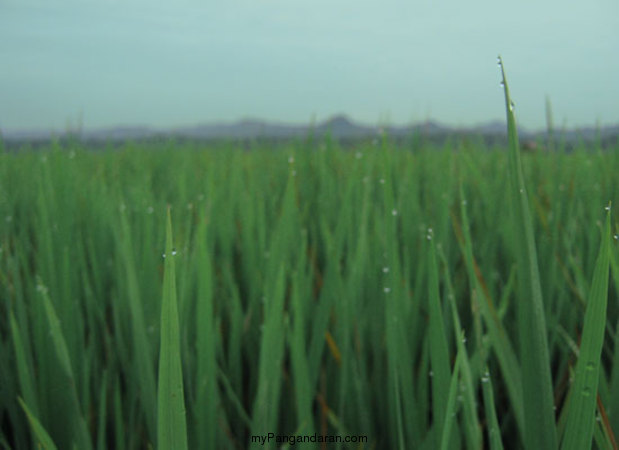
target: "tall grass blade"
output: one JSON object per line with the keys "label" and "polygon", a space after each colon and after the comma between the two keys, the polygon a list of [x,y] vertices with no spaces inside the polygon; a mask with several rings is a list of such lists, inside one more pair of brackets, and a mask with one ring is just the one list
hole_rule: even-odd
{"label": "tall grass blade", "polygon": [[26,404],[21,397],[18,400],[27,417],[32,429],[34,435],[39,446],[46,450],[56,450],[57,448],[52,439],[34,414],[30,410]]}
{"label": "tall grass blade", "polygon": [[490,450],[503,450],[503,445],[501,437],[501,431],[496,413],[491,377],[488,368],[486,367],[485,372],[482,376],[481,383],[482,381],[482,392],[488,431],[488,441]]}
{"label": "tall grass blade", "polygon": [[[444,321],[441,305],[439,289],[438,273],[434,240],[431,241],[428,261],[429,265],[429,333],[430,357],[432,372],[432,398],[433,420],[435,424],[444,424],[449,394],[449,387],[451,375],[448,345],[445,332]],[[441,440],[441,428],[436,425],[436,446]]]}
{"label": "tall grass blade", "polygon": [[67,424],[71,429],[72,439],[72,445],[76,445],[81,449],[90,449],[92,445],[85,421],[80,409],[80,405],[76,389],[76,385],[67,345],[62,332],[61,324],[48,293],[47,287],[42,284],[40,280],[37,289],[42,295],[43,303],[49,326],[51,339],[56,355],[58,365],[63,377],[63,388],[66,389],[66,404],[67,410],[63,412],[68,417]]}
{"label": "tall grass blade", "polygon": [[517,266],[520,289],[518,293],[518,321],[525,421],[525,448],[534,449],[557,449],[557,443],[553,404],[553,389],[552,385],[546,323],[539,272],[535,239],[523,171],[513,103],[509,90],[502,61],[499,56],[498,61],[501,71],[506,106],[509,152],[509,171],[511,204],[514,216],[513,233],[512,237],[517,253]]}
{"label": "tall grass blade", "polygon": [[166,231],[166,245],[161,318],[158,393],[157,397],[158,407],[157,445],[160,450],[183,450],[188,449],[181,355],[179,319],[177,301],[175,271],[175,251],[173,245],[170,209],[168,207]]}
{"label": "tall grass blade", "polygon": [[[466,340],[464,331],[462,328],[457,308],[455,296],[453,294],[452,288],[447,271],[446,276],[448,291],[448,298],[451,305],[454,334],[456,337],[457,357],[460,361],[459,366],[459,370],[461,374],[461,383],[464,389],[462,396],[464,421],[463,430],[467,443],[470,448],[480,448],[482,444],[482,438],[480,426],[477,414],[477,408],[475,395],[476,387],[473,382],[472,370],[466,346]],[[447,417],[449,414],[449,406],[447,413]]]}
{"label": "tall grass blade", "polygon": [[38,407],[37,398],[32,368],[31,364],[26,354],[22,340],[19,327],[12,311],[9,316],[16,360],[18,378],[22,394],[26,404],[30,405],[29,409],[35,417],[38,415]]}
{"label": "tall grass blade", "polygon": [[[615,435],[619,437],[619,319],[615,327],[614,346],[614,353],[612,361],[612,372],[610,378],[610,397],[609,405],[614,405],[610,408],[609,415],[610,426],[614,432]],[[611,272],[616,292],[619,292],[619,261],[617,257],[617,251],[611,251],[610,256]]]}
{"label": "tall grass blade", "polygon": [[[462,357],[462,353],[459,351],[454,365],[454,369],[449,386],[448,395],[441,436],[441,441],[440,450],[446,450],[449,448],[452,429],[456,420],[456,415],[458,407],[457,397]],[[464,338],[464,334],[460,334],[460,339]]]}
{"label": "tall grass blade", "polygon": [[284,268],[280,266],[275,280],[275,284],[269,292],[268,300],[271,304],[265,313],[264,326],[261,344],[261,354],[258,372],[258,388],[252,411],[252,435],[264,435],[275,431],[277,417],[279,409],[279,401],[281,386],[281,367],[284,351],[284,335],[283,314],[285,281]]}
{"label": "tall grass blade", "polygon": [[584,320],[579,354],[575,372],[575,378],[570,398],[566,431],[562,443],[562,450],[578,450],[591,448],[594,429],[596,410],[596,400],[601,367],[601,358],[606,320],[606,313],[608,298],[610,254],[610,209],[606,217],[605,225],[602,232],[602,238],[591,285]]}
{"label": "tall grass blade", "polygon": [[217,428],[217,411],[219,400],[217,385],[216,343],[217,335],[214,322],[213,288],[212,263],[208,252],[206,214],[204,214],[197,231],[196,241],[197,249],[196,268],[198,280],[195,325],[196,323],[197,381],[195,404],[196,411],[194,424],[196,436],[196,445],[200,448],[216,448]]}
{"label": "tall grass blade", "polygon": [[476,270],[477,264],[473,255],[472,241],[466,203],[461,191],[462,203],[461,209],[462,217],[462,233],[463,237],[462,250],[464,254],[466,266],[472,293],[478,298],[477,304],[486,325],[492,346],[498,361],[511,403],[519,430],[524,438],[524,408],[522,398],[522,384],[520,376],[520,367],[513,346],[488,294],[481,284],[479,275]]}

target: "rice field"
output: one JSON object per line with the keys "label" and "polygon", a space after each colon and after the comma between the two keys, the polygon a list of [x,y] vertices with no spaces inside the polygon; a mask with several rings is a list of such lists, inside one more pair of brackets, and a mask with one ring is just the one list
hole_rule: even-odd
{"label": "rice field", "polygon": [[166,142],[124,145],[121,149],[95,152],[76,141],[52,144],[44,150],[0,153],[0,447],[8,449],[167,449],[322,448],[387,449],[616,448],[619,431],[619,225],[612,205],[619,205],[619,144],[605,150],[589,143],[569,152],[520,153],[509,91],[505,89],[509,132],[507,147],[487,147],[475,141],[454,139],[439,147],[431,143],[397,144],[388,138],[344,148],[327,137],[273,146]]}

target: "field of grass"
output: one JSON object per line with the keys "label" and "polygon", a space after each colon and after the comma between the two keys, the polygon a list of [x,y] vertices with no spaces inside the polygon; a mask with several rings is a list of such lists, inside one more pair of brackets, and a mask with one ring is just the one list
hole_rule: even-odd
{"label": "field of grass", "polygon": [[604,150],[587,145],[574,151],[520,155],[511,123],[509,149],[455,140],[439,148],[428,144],[396,145],[387,138],[345,149],[328,139],[276,146],[197,145],[170,142],[150,145],[127,144],[121,149],[95,153],[77,143],[52,145],[44,151],[0,154],[0,448],[117,449],[152,448],[238,449],[263,447],[250,436],[342,437],[342,443],[271,442],[267,447],[383,449],[613,448],[619,428],[619,278],[618,223],[610,205],[619,205],[619,146]]}

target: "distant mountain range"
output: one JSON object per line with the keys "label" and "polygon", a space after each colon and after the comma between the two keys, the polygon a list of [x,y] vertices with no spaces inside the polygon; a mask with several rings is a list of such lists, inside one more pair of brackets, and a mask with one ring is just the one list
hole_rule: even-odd
{"label": "distant mountain range", "polygon": [[[395,138],[403,138],[419,134],[429,137],[439,138],[457,135],[470,135],[493,139],[505,138],[507,125],[501,121],[495,121],[471,127],[461,128],[451,127],[432,121],[402,126],[371,126],[355,122],[344,115],[337,115],[323,122],[312,125],[299,125],[269,122],[260,120],[244,120],[227,123],[216,123],[165,129],[159,129],[147,127],[116,127],[60,133],[40,130],[12,130],[2,131],[1,137],[6,143],[43,142],[56,138],[61,139],[71,136],[89,142],[120,142],[130,140],[148,140],[169,137],[197,140],[217,140],[226,139],[245,140],[262,138],[279,140],[304,137],[311,135],[322,137],[328,134],[337,139],[351,140],[378,137],[384,132],[389,136]],[[565,130],[556,130],[557,137],[568,142],[596,140],[609,141],[619,139],[619,124],[613,126],[576,128]],[[520,139],[533,140],[547,136],[545,132],[532,132],[519,128]]]}

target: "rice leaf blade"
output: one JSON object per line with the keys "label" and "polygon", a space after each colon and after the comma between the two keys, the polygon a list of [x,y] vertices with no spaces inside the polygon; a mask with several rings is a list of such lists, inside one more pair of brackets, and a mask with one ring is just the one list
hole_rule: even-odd
{"label": "rice leaf blade", "polygon": [[41,447],[46,450],[56,450],[57,448],[53,441],[45,429],[41,424],[37,418],[30,410],[26,404],[20,396],[18,401],[25,413],[32,429],[33,433]]}
{"label": "rice leaf blade", "polygon": [[[444,319],[441,306],[439,288],[438,273],[434,240],[431,240],[429,255],[429,331],[430,359],[432,371],[432,396],[433,420],[435,424],[441,424],[445,422],[446,411],[449,395],[449,391],[448,387],[450,383],[451,375],[448,346],[444,326]],[[436,440],[437,446],[441,439],[441,429],[436,427]]]}
{"label": "rice leaf blade", "polygon": [[506,78],[502,60],[499,56],[498,61],[501,71],[505,100],[507,120],[509,153],[509,172],[511,204],[514,217],[513,234],[512,238],[516,248],[517,266],[520,289],[518,295],[518,321],[524,406],[525,436],[524,447],[534,449],[557,449],[557,443],[553,404],[554,404],[546,323],[537,257],[537,251],[522,164],[513,103]]}
{"label": "rice leaf blade", "polygon": [[488,430],[488,441],[490,450],[503,450],[503,445],[501,437],[501,432],[496,413],[491,377],[488,368],[486,367],[485,372],[482,377],[482,392],[485,412]]}
{"label": "rice leaf blade", "polygon": [[606,312],[608,300],[609,271],[610,259],[610,209],[606,216],[606,220],[603,229],[602,238],[591,285],[585,314],[579,355],[575,372],[575,377],[570,401],[565,435],[562,444],[562,450],[573,450],[591,448],[595,422],[596,408],[597,404],[596,400],[601,367],[601,358],[606,320]]}
{"label": "rice leaf blade", "polygon": [[163,295],[161,311],[161,327],[158,389],[157,400],[158,406],[157,447],[162,450],[184,450],[188,449],[181,356],[180,335],[175,273],[174,254],[170,209],[168,207],[166,230],[166,253],[163,286]]}

